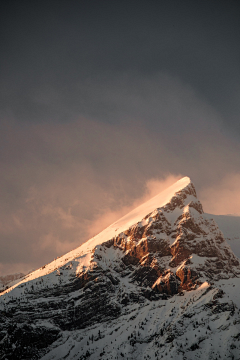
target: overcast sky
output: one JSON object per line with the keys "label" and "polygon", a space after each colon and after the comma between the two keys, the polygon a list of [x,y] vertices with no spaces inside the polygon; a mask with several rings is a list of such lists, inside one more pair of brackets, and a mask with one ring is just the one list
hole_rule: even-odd
{"label": "overcast sky", "polygon": [[90,1],[2,1],[0,7],[0,44],[1,48],[0,67],[0,173],[0,274],[21,271],[25,272],[42,265],[76,247],[129,210],[183,176],[189,176],[195,185],[205,211],[217,214],[231,213],[240,214],[240,9],[239,1]]}

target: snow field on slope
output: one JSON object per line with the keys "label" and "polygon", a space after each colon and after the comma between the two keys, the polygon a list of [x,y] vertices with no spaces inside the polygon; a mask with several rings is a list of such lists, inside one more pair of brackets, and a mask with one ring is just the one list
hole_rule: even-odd
{"label": "snow field on slope", "polygon": [[[119,359],[137,360],[149,359],[180,360],[214,359],[219,357],[228,358],[230,345],[237,341],[236,337],[239,332],[239,327],[233,326],[234,318],[230,317],[228,312],[209,315],[208,309],[203,306],[212,300],[218,290],[212,289],[208,283],[204,283],[196,290],[188,292],[184,291],[184,296],[175,295],[169,300],[148,301],[144,304],[135,304],[123,309],[123,313],[119,318],[103,324],[97,324],[86,329],[69,332],[64,332],[61,346],[58,340],[53,344],[49,353],[40,360],[57,360],[64,358],[69,360],[78,359],[89,351],[89,360],[102,359],[114,360]],[[175,338],[168,342],[168,338],[172,333]],[[136,338],[135,345],[131,345],[130,340]],[[199,347],[193,350],[191,349],[199,342]],[[159,336],[163,328],[163,336]],[[235,356],[237,350],[232,349]],[[240,286],[240,280],[236,280]]]}

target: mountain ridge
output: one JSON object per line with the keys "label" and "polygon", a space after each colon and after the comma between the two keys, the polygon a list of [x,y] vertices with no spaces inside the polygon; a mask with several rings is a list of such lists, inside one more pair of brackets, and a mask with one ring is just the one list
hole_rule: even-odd
{"label": "mountain ridge", "polygon": [[[126,229],[132,225],[143,217],[149,212],[155,210],[158,206],[160,196],[160,203],[167,203],[173,196],[176,192],[192,183],[189,177],[184,177],[171,186],[144,203],[139,206],[125,215],[102,231],[97,235],[91,238],[82,244],[77,248],[72,250],[66,254],[61,256],[49,263],[34,271],[24,277],[31,281],[35,276],[44,276],[46,271],[41,271],[50,265],[48,264],[54,264],[54,268],[62,266],[64,262],[79,255],[92,250],[92,248],[96,246],[108,238],[115,237],[117,229],[120,232],[126,228]],[[161,199],[161,194],[164,194],[163,199]],[[127,218],[127,224],[123,221]],[[136,215],[131,217],[132,214]],[[30,275],[34,274],[34,276]]]}

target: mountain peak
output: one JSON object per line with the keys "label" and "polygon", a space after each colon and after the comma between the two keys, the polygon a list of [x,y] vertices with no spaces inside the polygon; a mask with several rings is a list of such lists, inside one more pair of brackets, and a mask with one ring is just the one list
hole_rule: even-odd
{"label": "mountain peak", "polygon": [[109,239],[113,237],[117,234],[127,229],[131,226],[142,220],[145,216],[153,211],[158,208],[171,204],[171,209],[174,205],[174,201],[181,193],[185,198],[188,196],[192,196],[192,200],[196,200],[196,191],[192,182],[189,177],[184,177],[172,185],[144,203],[134,209],[115,222],[107,228],[97,235],[82,245],[82,251],[88,251],[103,241],[107,238]]}

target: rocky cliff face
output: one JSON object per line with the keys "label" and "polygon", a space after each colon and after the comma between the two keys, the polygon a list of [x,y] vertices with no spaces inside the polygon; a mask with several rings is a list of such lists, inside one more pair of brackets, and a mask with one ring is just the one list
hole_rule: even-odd
{"label": "rocky cliff face", "polygon": [[236,289],[239,284],[240,266],[238,258],[232,252],[214,221],[205,217],[202,207],[196,196],[195,188],[190,181],[185,181],[184,186],[171,194],[169,199],[127,228],[122,228],[110,238],[104,237],[87,252],[82,251],[87,244],[31,274],[17,285],[3,293],[0,304],[1,323],[0,328],[0,353],[2,359],[119,359],[123,357],[130,359],[198,359],[204,353],[206,360],[222,354],[218,347],[224,345],[225,356],[236,357],[239,352],[240,324],[238,309],[240,302]]}
{"label": "rocky cliff face", "polygon": [[[134,280],[146,286],[149,286],[157,292],[172,295],[180,292],[183,290],[189,290],[206,281],[224,279],[230,277],[234,277],[240,274],[239,260],[232,252],[225,241],[221,232],[214,221],[205,219],[201,203],[197,200],[194,186],[190,183],[187,187],[174,195],[170,202],[163,207],[155,210],[149,214],[140,222],[134,225],[107,243],[107,247],[119,248],[123,252],[122,261],[126,266],[134,265],[134,270],[131,276]],[[187,202],[190,195],[191,201]]]}

